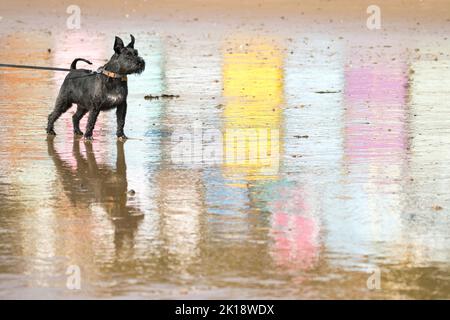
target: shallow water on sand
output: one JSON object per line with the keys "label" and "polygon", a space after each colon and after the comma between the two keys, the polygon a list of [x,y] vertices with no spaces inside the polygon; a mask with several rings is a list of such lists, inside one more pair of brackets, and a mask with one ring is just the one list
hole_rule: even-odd
{"label": "shallow water on sand", "polygon": [[[0,133],[0,298],[106,298],[110,297],[161,298],[450,298],[450,203],[448,163],[450,159],[450,60],[441,54],[450,48],[442,38],[405,45],[393,40],[372,44],[349,44],[329,34],[304,34],[287,38],[275,35],[252,36],[241,33],[205,37],[165,37],[136,30],[137,48],[148,64],[142,76],[130,76],[126,132],[131,139],[124,143],[115,141],[115,112],[103,113],[97,121],[93,144],[72,137],[71,109],[57,121],[55,139],[46,139],[44,128],[64,73],[0,69]],[[103,34],[66,36],[35,31],[2,34],[1,42],[9,49],[0,51],[0,61],[64,67],[81,54],[99,66],[111,55],[111,39]],[[70,266],[80,267],[81,290],[70,290]],[[176,94],[180,98],[145,100],[143,95]]]}

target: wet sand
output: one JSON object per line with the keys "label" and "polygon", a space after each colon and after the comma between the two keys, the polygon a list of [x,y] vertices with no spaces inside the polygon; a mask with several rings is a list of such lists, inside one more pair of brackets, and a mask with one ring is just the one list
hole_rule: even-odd
{"label": "wet sand", "polygon": [[[57,121],[55,139],[47,139],[44,128],[65,73],[0,69],[0,133],[0,298],[68,299],[89,298],[210,298],[266,298],[411,299],[450,298],[450,203],[448,163],[450,159],[450,115],[447,107],[450,96],[450,8],[446,1],[381,1],[382,30],[367,30],[367,2],[341,1],[243,1],[222,3],[218,1],[120,2],[110,0],[107,10],[92,2],[78,1],[83,14],[80,30],[67,30],[65,7],[57,1],[29,2],[5,2],[0,4],[0,62],[67,67],[75,57],[86,57],[99,67],[110,57],[115,34],[128,41],[130,32],[136,36],[136,47],[148,63],[144,74],[130,77],[126,133],[132,138],[123,144],[115,139],[115,112],[100,115],[91,145],[72,137],[72,108]],[[81,271],[81,290],[68,289],[66,269],[75,264]],[[380,272],[380,290],[367,288],[368,278]],[[174,94],[179,98],[145,100],[148,95]]]}

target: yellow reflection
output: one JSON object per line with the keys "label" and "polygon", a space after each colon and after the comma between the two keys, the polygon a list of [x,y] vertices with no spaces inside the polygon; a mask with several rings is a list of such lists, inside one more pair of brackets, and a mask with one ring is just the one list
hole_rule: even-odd
{"label": "yellow reflection", "polygon": [[248,180],[272,179],[278,175],[280,148],[280,140],[281,106],[283,102],[283,68],[282,51],[272,43],[265,40],[254,42],[248,42],[235,40],[231,42],[236,47],[225,53],[223,70],[225,106],[224,111],[224,175],[228,177],[241,178]]}

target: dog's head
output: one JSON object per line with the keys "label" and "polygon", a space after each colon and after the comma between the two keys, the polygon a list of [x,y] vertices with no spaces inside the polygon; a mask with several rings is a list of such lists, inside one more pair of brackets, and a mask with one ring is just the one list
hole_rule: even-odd
{"label": "dog's head", "polygon": [[108,65],[114,70],[110,70],[122,74],[130,74],[137,73],[139,74],[143,72],[145,68],[145,62],[142,57],[138,56],[138,51],[134,47],[135,39],[133,35],[129,35],[131,36],[131,42],[126,46],[124,46],[123,40],[116,36],[114,44],[114,54],[108,63]]}

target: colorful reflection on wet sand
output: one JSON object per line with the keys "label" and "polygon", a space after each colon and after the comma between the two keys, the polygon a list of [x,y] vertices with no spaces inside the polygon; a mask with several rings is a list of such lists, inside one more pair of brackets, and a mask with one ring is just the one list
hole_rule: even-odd
{"label": "colorful reflection on wet sand", "polygon": [[[182,41],[182,47],[171,47],[168,39],[136,31],[139,51],[150,63],[141,77],[130,77],[126,130],[131,139],[124,143],[115,141],[115,112],[101,114],[92,144],[72,138],[71,110],[57,122],[55,139],[45,139],[44,124],[63,78],[61,74],[0,69],[0,127],[3,142],[0,146],[0,296],[20,298],[106,298],[110,297],[161,298],[449,298],[450,229],[447,162],[450,128],[447,106],[450,71],[448,60],[434,61],[412,58],[399,48],[396,61],[348,63],[361,60],[361,50],[344,50],[339,43],[332,44],[334,53],[329,55],[330,38],[314,36],[306,49],[304,36],[285,41],[277,36],[252,37],[239,34],[199,41]],[[50,36],[29,34],[2,35],[10,50],[0,52],[1,61],[13,60],[31,47],[40,52],[49,45]],[[72,58],[73,41],[56,34],[58,46],[56,53],[28,56],[27,64],[65,66]],[[109,37],[100,34],[81,44],[86,55],[99,66],[111,54]],[[67,290],[66,269],[72,265],[81,267],[82,290]],[[381,271],[382,290],[368,290],[367,280],[373,267]],[[142,98],[146,94],[179,93],[180,99],[146,101]]]}

